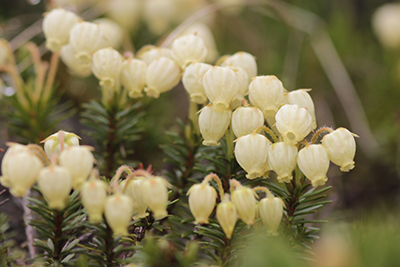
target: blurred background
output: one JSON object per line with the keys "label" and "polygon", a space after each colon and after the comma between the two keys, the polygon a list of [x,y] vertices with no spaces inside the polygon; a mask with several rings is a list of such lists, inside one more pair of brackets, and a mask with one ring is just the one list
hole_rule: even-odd
{"label": "blurred background", "polygon": [[[333,186],[329,196],[334,202],[317,216],[342,221],[354,221],[361,220],[372,211],[381,210],[377,217],[390,213],[394,215],[399,214],[400,194],[400,36],[400,3],[396,1],[358,0],[317,1],[301,0],[271,1],[221,0],[217,1],[197,0],[103,0],[59,0],[55,1],[33,0],[19,0],[9,1],[1,0],[0,5],[0,37],[8,40],[15,49],[32,39],[39,47],[45,59],[51,55],[45,48],[41,25],[42,14],[54,7],[61,6],[76,11],[83,19],[91,21],[100,18],[110,18],[122,28],[122,45],[119,50],[123,53],[128,50],[134,52],[148,44],[161,44],[170,33],[187,18],[202,17],[197,22],[205,23],[212,34],[209,46],[214,49],[214,57],[209,60],[214,63],[218,56],[243,51],[249,52],[257,58],[258,75],[275,75],[281,80],[288,91],[301,88],[312,88],[311,95],[315,104],[318,126],[344,127],[360,136],[357,140],[356,168],[348,173],[341,173],[336,165],[330,167],[328,184]],[[134,159],[159,170],[163,168],[163,155],[158,146],[166,142],[165,131],[178,131],[176,117],[187,120],[188,99],[184,87],[180,86],[156,99],[144,98],[146,118],[142,126],[145,130],[143,141],[137,144]],[[61,65],[57,77],[61,91],[65,92],[62,101],[78,106],[100,95],[96,78],[80,78],[71,76],[65,66]],[[6,141],[17,141],[4,126],[8,111],[7,107],[1,104],[0,123],[0,147],[4,149]],[[61,128],[84,136],[85,126],[80,123],[78,110],[74,117],[62,123]],[[21,69],[28,69],[29,62],[24,51],[16,50]],[[217,2],[237,5],[232,8],[219,9],[210,5]],[[11,210],[5,205],[0,208],[19,217],[17,209]],[[388,2],[390,5],[376,13],[377,9]],[[3,93],[8,94],[7,88],[2,88]]]}

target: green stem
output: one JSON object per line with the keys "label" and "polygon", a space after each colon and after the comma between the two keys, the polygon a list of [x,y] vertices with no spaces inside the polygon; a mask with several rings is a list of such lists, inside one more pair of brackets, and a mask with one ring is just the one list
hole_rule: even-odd
{"label": "green stem", "polygon": [[54,212],[55,229],[54,230],[54,238],[53,242],[54,246],[53,259],[56,267],[57,266],[61,266],[60,264],[62,259],[61,256],[61,251],[65,244],[65,240],[63,237],[62,226],[64,218],[62,213],[56,210]]}
{"label": "green stem", "polygon": [[112,230],[106,221],[105,220],[106,228],[106,234],[105,243],[106,261],[106,266],[109,267],[113,267],[114,257],[114,253],[113,251],[114,247],[113,242],[114,244],[113,232]]}

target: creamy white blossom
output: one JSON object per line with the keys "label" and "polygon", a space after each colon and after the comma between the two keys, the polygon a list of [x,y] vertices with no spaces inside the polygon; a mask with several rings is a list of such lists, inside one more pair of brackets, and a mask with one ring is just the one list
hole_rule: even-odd
{"label": "creamy white blossom", "polygon": [[340,170],[344,172],[348,172],[355,167],[354,158],[356,149],[356,145],[354,137],[351,132],[344,128],[339,128],[334,131],[324,136],[322,140],[322,145],[326,150],[328,152],[329,158],[334,164],[340,166]]}
{"label": "creamy white blossom", "polygon": [[299,107],[298,105],[285,105],[280,108],[275,117],[276,122],[276,126],[283,139],[286,143],[294,145],[305,138],[310,132],[312,123],[312,118],[307,109]]}
{"label": "creamy white blossom", "polygon": [[199,117],[199,126],[201,134],[204,139],[203,144],[207,146],[217,146],[220,144],[219,141],[223,136],[227,130],[229,126],[232,112],[229,109],[225,110],[221,110],[217,109],[212,105],[206,105],[201,111]]}
{"label": "creamy white blossom", "polygon": [[315,187],[325,184],[328,179],[326,175],[329,168],[329,157],[327,152],[323,146],[319,144],[312,144],[314,145],[309,145],[300,150],[298,154],[297,162],[300,169],[308,179],[312,182],[312,186]]}

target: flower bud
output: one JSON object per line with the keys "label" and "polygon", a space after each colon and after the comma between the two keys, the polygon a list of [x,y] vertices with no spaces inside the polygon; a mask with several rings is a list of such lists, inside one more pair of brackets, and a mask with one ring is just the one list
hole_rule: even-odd
{"label": "flower bud", "polygon": [[189,34],[191,35],[186,35],[181,37],[174,40],[172,44],[173,57],[174,59],[182,69],[185,69],[189,64],[193,63],[202,62],[206,59],[207,49],[202,38],[201,38],[194,34]]}
{"label": "flower bud", "polygon": [[373,16],[372,21],[373,28],[377,36],[383,45],[393,49],[398,49],[400,46],[400,3],[389,3],[383,5],[376,10]]}
{"label": "flower bud", "polygon": [[168,196],[168,192],[167,188],[168,182],[164,178],[160,177],[151,177],[144,181],[143,188],[143,192],[147,199],[149,207],[152,211],[156,220],[164,218],[168,215],[167,210]]}
{"label": "flower bud", "polygon": [[68,132],[64,131],[61,130],[56,133],[51,135],[45,139],[40,142],[45,144],[44,145],[44,150],[50,160],[52,158],[54,154],[58,155],[60,154],[62,150],[66,149],[68,147],[75,146],[79,146],[79,141],[80,137],[73,133]]}
{"label": "flower bud", "polygon": [[79,22],[79,17],[72,12],[59,8],[54,9],[45,15],[44,19],[42,24],[43,32],[46,38],[46,47],[53,52],[59,52],[62,46],[68,44],[71,29]]}
{"label": "flower bud", "polygon": [[255,129],[264,125],[264,118],[262,112],[258,108],[252,107],[239,107],[233,112],[232,119],[232,128],[234,133],[236,137],[240,137],[252,133]]}
{"label": "flower bud", "polygon": [[1,168],[3,176],[1,176],[0,181],[3,186],[9,188],[12,186],[11,182],[9,178],[6,174],[6,169],[9,164],[10,160],[11,157],[12,159],[12,156],[22,152],[27,152],[30,150],[27,146],[16,143],[8,143],[9,147],[3,157],[1,164]]}
{"label": "flower bud", "polygon": [[142,5],[141,0],[109,0],[107,8],[107,14],[113,21],[117,22],[120,26],[129,31],[136,29],[139,23],[140,18],[140,14],[142,10],[141,4]]}
{"label": "flower bud", "polygon": [[92,53],[100,49],[105,47],[106,43],[103,34],[99,25],[92,23],[86,22],[82,22],[75,25],[72,29],[70,33],[70,43],[72,47],[75,52],[75,56],[78,60],[79,63],[83,64],[87,64],[91,62],[92,58]]}
{"label": "flower bud", "polygon": [[204,137],[203,145],[210,146],[219,146],[219,139],[223,137],[229,126],[232,112],[229,110],[224,110],[220,111],[215,109],[213,105],[206,105],[201,111],[199,117],[199,126],[203,139]]}
{"label": "flower bud", "polygon": [[134,180],[130,182],[128,186],[128,193],[130,197],[134,200],[134,212],[138,212],[135,214],[133,218],[134,220],[147,217],[149,215],[146,211],[148,207],[148,198],[144,190],[145,178],[143,177],[138,177]]}
{"label": "flower bud", "polygon": [[122,58],[118,51],[111,48],[107,48],[96,51],[93,55],[92,70],[94,75],[100,80],[100,84],[102,87],[111,89],[116,87],[117,83],[119,79],[122,67]]}
{"label": "flower bud", "polygon": [[146,81],[147,65],[144,61],[137,59],[128,59],[123,62],[122,67],[121,76],[121,80],[123,85],[128,91],[129,96],[132,98],[137,98],[143,96],[142,92],[145,86]]}
{"label": "flower bud", "polygon": [[171,49],[158,47],[151,45],[146,45],[139,50],[136,56],[139,59],[144,61],[147,65],[151,64],[154,60],[159,58],[161,57],[165,57],[173,60],[172,55],[173,53]]}
{"label": "flower bud", "polygon": [[89,221],[95,222],[99,222],[103,220],[102,213],[103,215],[105,203],[107,198],[107,185],[104,181],[97,179],[91,177],[89,180],[83,183],[80,189],[81,193],[81,200],[83,206],[87,212],[89,217]]}
{"label": "flower bud", "polygon": [[217,58],[219,53],[218,53],[214,36],[212,32],[208,26],[206,24],[198,22],[198,23],[191,24],[186,30],[184,30],[183,34],[195,34],[203,39],[204,42],[207,49],[206,62],[209,63],[215,62]]}
{"label": "flower bud", "polygon": [[273,143],[269,150],[268,156],[268,160],[271,168],[278,174],[277,178],[279,182],[283,182],[288,183],[292,180],[292,173],[296,166],[297,162],[297,156],[298,152],[296,146],[288,144],[284,142]]}
{"label": "flower bud", "polygon": [[261,76],[255,77],[249,86],[249,96],[250,102],[261,110],[266,118],[270,117],[274,117],[284,101],[284,91],[283,86],[280,80],[275,76],[271,75],[269,76]]}
{"label": "flower bud", "polygon": [[123,39],[123,33],[124,35],[122,28],[116,23],[112,20],[105,18],[101,18],[93,21],[93,23],[95,23],[99,25],[101,30],[103,33],[105,41],[106,42],[104,46],[107,47],[111,47],[115,49],[117,49],[121,46]]}
{"label": "flower bud", "polygon": [[260,215],[262,219],[262,221],[266,228],[267,228],[268,234],[274,235],[278,235],[278,234],[277,230],[282,220],[283,214],[284,203],[282,199],[277,197],[269,196],[265,198],[264,198],[260,201],[258,206],[259,208]]}
{"label": "flower bud", "polygon": [[189,208],[195,219],[195,223],[209,223],[208,219],[210,215],[214,209],[216,203],[217,193],[215,189],[206,182],[199,184],[195,184],[189,188],[187,193],[188,197]]}
{"label": "flower bud", "polygon": [[234,54],[234,55],[226,57],[222,63],[221,66],[236,66],[240,67],[244,69],[248,75],[249,83],[250,83],[253,77],[257,76],[257,65],[254,56],[246,52],[238,52]]}
{"label": "flower bud", "polygon": [[241,106],[241,102],[244,100],[244,96],[248,94],[249,82],[248,76],[246,72],[245,72],[243,68],[236,66],[229,66],[229,68],[233,70],[236,74],[239,85],[239,89],[232,101],[233,107],[234,108]]}
{"label": "flower bud", "polygon": [[59,160],[60,165],[67,168],[70,172],[73,180],[72,185],[73,189],[79,189],[80,187],[87,179],[92,170],[93,166],[94,158],[90,150],[90,147],[84,146],[73,146],[67,148],[62,151],[60,155]]}
{"label": "flower bud", "polygon": [[326,184],[327,179],[326,174],[329,168],[329,159],[328,154],[325,149],[322,145],[312,144],[314,145],[309,145],[300,150],[298,154],[297,162],[300,169],[308,179],[312,182],[312,186],[315,187]]}
{"label": "flower bud", "polygon": [[91,62],[83,63],[82,64],[76,56],[75,57],[75,52],[70,44],[66,45],[61,48],[60,56],[62,60],[66,65],[69,69],[72,75],[75,75],[81,77],[87,77],[91,75],[92,73],[91,66]]}
{"label": "flower bud", "polygon": [[132,200],[129,196],[119,193],[107,197],[104,208],[104,214],[107,222],[113,231],[115,236],[120,235],[128,235],[128,228],[132,218],[133,208]]}
{"label": "flower bud", "polygon": [[229,194],[225,194],[223,199],[220,204],[218,204],[216,213],[216,217],[227,238],[230,239],[234,230],[237,219],[237,213],[235,205],[231,202],[229,198]]}
{"label": "flower bud", "polygon": [[161,58],[156,59],[149,65],[147,69],[146,80],[147,87],[144,89],[147,95],[151,97],[158,98],[161,93],[166,92],[172,89],[179,83],[180,79],[180,69],[176,63],[172,60],[168,58],[164,57],[159,57]]}
{"label": "flower bud", "polygon": [[263,176],[267,169],[268,151],[271,143],[265,136],[260,134],[253,133],[241,137],[237,139],[235,147],[235,155],[236,159],[239,164],[247,173],[246,177],[249,179],[254,179]]}
{"label": "flower bud", "polygon": [[304,108],[300,108],[299,106],[295,105],[285,105],[280,108],[275,117],[276,121],[276,126],[279,132],[283,137],[284,141],[289,144],[295,145],[302,140],[309,134],[311,130],[312,118],[308,111]]}
{"label": "flower bud", "polygon": [[2,169],[3,177],[7,177],[5,180],[9,183],[10,187],[10,192],[16,197],[21,197],[25,196],[26,192],[31,188],[36,181],[37,176],[39,172],[44,166],[41,160],[32,152],[28,149],[23,148],[19,145],[14,146],[16,147],[11,147],[10,150],[9,155],[3,159],[2,165]]}
{"label": "flower bud", "polygon": [[244,187],[240,187],[233,191],[232,196],[232,203],[235,205],[239,218],[248,225],[250,225],[254,224],[255,220],[256,210],[256,200],[254,191],[249,188]]}
{"label": "flower bud", "polygon": [[204,74],[203,81],[203,85],[207,96],[211,103],[219,110],[228,109],[230,103],[239,91],[239,83],[236,75],[234,71],[228,68],[222,67],[213,67]]}
{"label": "flower bud", "polygon": [[61,210],[66,207],[66,202],[69,196],[70,192],[72,188],[72,178],[70,173],[68,169],[60,166],[52,166],[41,169],[38,175],[37,181],[39,189],[48,202],[48,206],[52,209]]}
{"label": "flower bud", "polygon": [[288,93],[285,95],[287,100],[289,104],[296,105],[300,107],[306,108],[307,110],[310,114],[312,118],[312,129],[315,129],[317,126],[315,112],[314,104],[312,99],[310,95],[309,94],[307,89],[297,89],[299,90],[292,91]]}
{"label": "flower bud", "polygon": [[189,94],[191,101],[200,104],[205,104],[208,100],[204,88],[203,83],[203,79],[204,75],[208,70],[212,68],[212,66],[208,64],[202,63],[193,63],[188,66],[185,70],[182,77],[182,82],[186,90]]}
{"label": "flower bud", "polygon": [[344,128],[339,128],[334,131],[324,136],[321,142],[323,147],[325,148],[328,153],[329,159],[335,164],[339,166],[341,171],[345,172],[349,171],[355,167],[353,159],[354,159],[356,148],[356,144],[353,136],[351,132]]}
{"label": "flower bud", "polygon": [[176,1],[172,0],[147,0],[143,2],[144,6],[143,15],[144,18],[150,31],[156,35],[160,35],[166,32],[171,25],[174,19],[177,14],[177,6]]}

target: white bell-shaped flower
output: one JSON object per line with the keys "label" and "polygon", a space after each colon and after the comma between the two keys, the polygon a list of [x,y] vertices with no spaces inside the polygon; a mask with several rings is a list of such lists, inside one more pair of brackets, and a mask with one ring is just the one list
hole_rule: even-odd
{"label": "white bell-shaped flower", "polygon": [[297,156],[298,152],[296,146],[288,144],[284,142],[278,142],[271,145],[269,150],[268,157],[268,161],[271,168],[278,176],[277,178],[279,182],[283,182],[288,183],[292,180],[292,173],[296,166],[297,162]]}
{"label": "white bell-shaped flower", "polygon": [[284,208],[284,203],[282,199],[277,197],[273,197],[272,195],[261,200],[258,205],[260,215],[263,223],[267,229],[268,233],[272,235],[278,235],[278,234],[277,230],[282,220]]}
{"label": "white bell-shaped flower", "polygon": [[325,184],[328,179],[326,175],[329,168],[329,157],[327,152],[323,146],[319,144],[312,144],[314,145],[309,145],[300,150],[298,154],[297,162],[300,169],[308,179],[312,182],[312,186],[315,187]]}
{"label": "white bell-shaped flower", "polygon": [[92,74],[91,63],[91,62],[82,63],[79,59],[75,56],[76,54],[71,45],[69,44],[62,47],[60,52],[60,56],[62,60],[69,69],[71,74],[76,76],[83,77],[87,77],[91,75]]}
{"label": "white bell-shaped flower", "polygon": [[189,34],[191,35],[186,35],[178,38],[173,41],[172,45],[173,57],[174,59],[183,70],[191,63],[204,62],[207,54],[207,49],[202,38],[194,34]]}
{"label": "white bell-shaped flower", "polygon": [[61,151],[68,147],[75,146],[79,146],[79,141],[80,137],[73,133],[64,131],[59,131],[56,133],[51,135],[42,141],[40,142],[45,144],[44,145],[44,149],[49,159],[51,159],[53,154],[60,155]]}
{"label": "white bell-shaped flower", "polygon": [[208,223],[208,219],[210,215],[214,209],[216,203],[217,193],[215,189],[206,182],[204,182],[199,184],[195,184],[191,187],[189,189],[187,193],[188,197],[188,202],[190,210],[195,219],[195,223]]}
{"label": "white bell-shaped flower", "polygon": [[256,200],[254,191],[252,189],[244,187],[241,187],[234,190],[231,198],[232,202],[235,206],[239,217],[242,221],[248,225],[250,225],[254,224],[255,220],[256,212]]}
{"label": "white bell-shaped flower", "polygon": [[106,43],[103,33],[99,25],[93,23],[87,22],[80,22],[73,27],[70,33],[70,38],[69,42],[71,46],[75,52],[75,56],[81,64],[87,64],[91,62],[93,53],[98,50],[105,47]]}
{"label": "white bell-shaped flower", "polygon": [[238,52],[231,56],[227,56],[223,61],[221,65],[222,66],[237,66],[242,68],[246,71],[248,75],[249,83],[250,83],[253,77],[257,76],[257,64],[255,60],[254,56],[246,52]]}
{"label": "white bell-shaped flower", "polygon": [[206,24],[199,22],[192,24],[187,28],[183,31],[183,35],[190,34],[195,34],[203,39],[204,42],[207,49],[207,53],[205,61],[209,63],[215,62],[219,54],[218,50],[217,49],[215,39],[213,34],[211,30]]}
{"label": "white bell-shaped flower", "polygon": [[91,177],[89,180],[83,183],[80,189],[81,193],[81,198],[82,204],[89,216],[89,221],[95,222],[99,222],[103,220],[102,214],[103,216],[105,202],[107,198],[107,185],[104,181]]}
{"label": "white bell-shaped flower", "polygon": [[71,29],[79,22],[79,17],[72,12],[65,10],[61,8],[57,8],[52,10],[46,14],[43,20],[42,26],[43,32],[46,38],[46,47],[53,52],[59,52],[62,46],[68,44]]}
{"label": "white bell-shaped flower", "polygon": [[356,149],[356,145],[354,137],[351,132],[344,128],[339,128],[334,131],[324,136],[321,142],[323,147],[325,148],[328,153],[330,160],[335,164],[339,166],[341,171],[346,172],[352,170],[355,166],[354,158]]}
{"label": "white bell-shaped flower", "polygon": [[248,75],[244,69],[240,67],[236,66],[229,66],[230,69],[234,70],[238,80],[239,85],[239,89],[237,94],[236,95],[232,100],[233,108],[236,108],[240,106],[242,101],[244,100],[245,95],[247,95],[249,90],[249,82]]}
{"label": "white bell-shaped flower", "polygon": [[105,88],[112,89],[116,87],[118,83],[122,67],[122,61],[123,63],[122,57],[119,52],[111,48],[104,48],[106,49],[101,49],[97,51],[93,54],[92,67],[93,74],[100,80],[100,85]]}
{"label": "white bell-shaped flower", "polygon": [[239,83],[237,77],[235,73],[232,69],[224,67],[213,67],[205,73],[203,79],[203,83],[206,95],[215,108],[219,110],[228,109],[230,103],[234,98],[237,94],[239,90]]}
{"label": "white bell-shaped flower", "polygon": [[146,83],[147,85],[144,90],[148,96],[158,98],[161,93],[166,92],[174,88],[178,84],[180,80],[181,72],[179,66],[172,60],[163,56],[152,61],[148,66],[146,76]]}
{"label": "white bell-shaped flower", "polygon": [[203,139],[204,137],[203,145],[210,146],[217,146],[220,144],[219,141],[223,136],[227,130],[229,126],[232,112],[229,109],[220,111],[220,110],[215,109],[213,105],[206,105],[201,111],[199,117],[199,126]]}
{"label": "white bell-shaped flower", "polygon": [[112,89],[116,86],[119,80],[119,77],[121,73],[122,65],[122,56],[115,50],[111,48],[105,48],[96,51],[93,55],[92,70],[95,77],[100,80],[100,85],[105,88]]}
{"label": "white bell-shaped flower", "polygon": [[312,99],[308,92],[310,90],[306,89],[297,89],[299,90],[292,91],[288,93],[285,95],[288,103],[290,104],[297,105],[300,107],[306,108],[307,110],[310,114],[312,118],[312,129],[315,129],[317,126],[315,112],[314,104]]}
{"label": "white bell-shaped flower", "polygon": [[44,166],[42,161],[32,152],[28,149],[23,149],[25,148],[19,147],[10,148],[10,154],[3,160],[2,165],[2,170],[3,176],[7,178],[7,182],[9,183],[10,187],[10,192],[16,197],[21,197],[25,196],[26,192],[31,188],[36,181],[37,176],[39,172]]}
{"label": "white bell-shaped flower", "polygon": [[9,164],[9,158],[13,158],[11,156],[21,152],[27,152],[30,150],[27,146],[16,143],[8,143],[9,147],[3,157],[1,164],[1,168],[3,176],[0,177],[0,181],[3,186],[9,188],[12,186],[8,176],[6,174],[6,169]]}
{"label": "white bell-shaped flower", "polygon": [[203,63],[193,63],[188,66],[185,70],[182,77],[182,82],[185,89],[188,93],[190,97],[191,101],[200,104],[205,104],[208,100],[204,88],[203,83],[203,79],[204,75],[208,70],[212,68],[212,65],[207,64]]}
{"label": "white bell-shaped flower", "polygon": [[280,108],[275,117],[276,123],[276,127],[286,143],[294,145],[305,138],[310,132],[312,123],[312,118],[309,112],[304,108],[302,108],[297,105],[285,105]]}
{"label": "white bell-shaped flower", "polygon": [[145,21],[150,31],[155,34],[158,35],[165,33],[172,24],[174,20],[177,15],[178,7],[176,0],[147,0],[142,2],[143,4],[142,14]]}
{"label": "white bell-shaped flower", "polygon": [[148,207],[148,199],[146,194],[144,190],[145,178],[143,177],[136,177],[135,180],[129,182],[128,189],[128,193],[130,197],[134,200],[134,212],[137,212],[136,213],[133,218],[134,220],[147,217],[149,215],[146,211]]}
{"label": "white bell-shaped flower", "polygon": [[171,59],[173,59],[173,53],[171,49],[167,48],[158,47],[151,45],[146,45],[139,50],[136,55],[137,58],[144,61],[147,65],[151,64],[154,60],[159,58],[161,57],[165,57]]}
{"label": "white bell-shaped flower", "polygon": [[284,102],[284,91],[282,83],[276,76],[271,75],[267,76],[261,76],[255,77],[249,86],[249,99],[252,104],[260,109],[263,113],[266,118],[270,117],[274,117],[277,112]]}
{"label": "white bell-shaped flower", "polygon": [[93,168],[94,158],[89,146],[72,146],[63,150],[60,155],[59,160],[60,165],[67,168],[70,172],[73,180],[72,185],[73,189],[79,189],[82,184],[86,181]]}
{"label": "white bell-shaped flower", "polygon": [[230,239],[232,235],[233,231],[235,227],[238,215],[237,214],[236,206],[230,201],[229,194],[225,194],[223,199],[222,199],[221,203],[218,204],[216,212],[216,217],[227,238]]}
{"label": "white bell-shaped flower", "polygon": [[264,135],[254,133],[250,133],[252,134],[245,135],[237,139],[235,147],[235,155],[236,159],[239,164],[247,173],[246,177],[249,179],[254,179],[262,176],[268,171],[267,169],[268,151],[270,147],[271,143]]}
{"label": "white bell-shaped flower", "polygon": [[121,75],[121,80],[122,84],[128,91],[129,96],[132,98],[137,98],[142,96],[142,92],[145,86],[146,81],[147,65],[144,61],[137,59],[128,59],[123,62],[122,66]]}
{"label": "white bell-shaped flower", "polygon": [[129,196],[119,193],[115,194],[107,197],[106,202],[105,200],[104,214],[108,224],[112,228],[114,236],[123,235],[128,235],[128,228],[132,218],[133,206],[132,200]]}
{"label": "white bell-shaped flower", "polygon": [[38,175],[37,181],[39,189],[48,202],[48,206],[52,209],[61,210],[66,207],[66,202],[69,196],[70,192],[72,188],[72,178],[70,173],[68,169],[60,166],[52,166],[41,169]]}
{"label": "white bell-shaped flower", "polygon": [[252,133],[255,129],[264,125],[264,117],[262,112],[258,108],[252,107],[239,107],[233,112],[232,117],[232,128],[234,133],[236,137],[240,137]]}
{"label": "white bell-shaped flower", "polygon": [[372,25],[375,33],[383,45],[393,49],[398,49],[400,46],[400,5],[397,1],[392,3],[388,3],[383,5],[376,10],[373,16],[372,21]]}
{"label": "white bell-shaped flower", "polygon": [[111,47],[115,49],[117,49],[121,46],[123,39],[124,32],[120,25],[115,22],[112,20],[105,18],[101,18],[93,21],[93,23],[95,23],[99,25],[101,30],[102,30],[104,37],[106,43],[105,44],[106,47]]}
{"label": "white bell-shaped flower", "polygon": [[152,177],[145,180],[143,186],[143,191],[146,196],[149,207],[154,214],[154,219],[162,219],[168,215],[167,211],[168,195],[168,188],[167,190],[168,182],[164,178],[160,177]]}
{"label": "white bell-shaped flower", "polygon": [[125,29],[129,31],[133,31],[138,27],[141,15],[142,9],[142,0],[110,0],[106,1],[107,5],[105,10],[107,10],[107,16],[109,17],[119,25]]}

